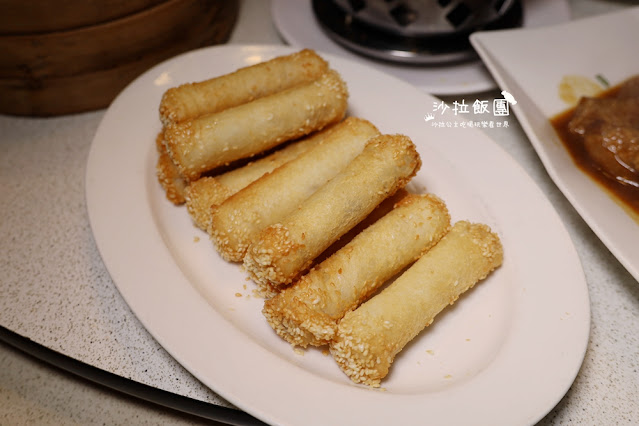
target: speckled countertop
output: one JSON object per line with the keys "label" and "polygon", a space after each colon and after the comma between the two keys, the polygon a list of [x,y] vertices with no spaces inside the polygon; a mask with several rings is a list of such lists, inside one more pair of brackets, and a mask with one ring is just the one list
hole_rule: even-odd
{"label": "speckled countertop", "polygon": [[[48,119],[0,116],[0,269],[0,326],[53,351],[135,382],[217,406],[233,409],[230,404],[199,382],[175,361],[144,329],[119,294],[101,260],[90,230],[84,196],[85,165],[93,136],[104,114],[104,110],[88,113]],[[520,127],[515,123],[508,129],[488,129],[489,135],[518,161],[547,195],[559,213],[574,242],[583,265],[591,298],[592,321],[589,346],[579,374],[565,397],[539,424],[543,425],[576,424],[631,424],[639,422],[639,285],[600,242],[553,184]],[[199,423],[200,419],[139,401],[77,379],[32,358],[2,342],[0,346],[0,424],[40,423],[61,424],[121,423]],[[268,16],[268,1],[244,1],[241,15],[231,43],[282,43]],[[630,2],[617,2],[576,0],[571,2],[575,18],[627,6]]]}

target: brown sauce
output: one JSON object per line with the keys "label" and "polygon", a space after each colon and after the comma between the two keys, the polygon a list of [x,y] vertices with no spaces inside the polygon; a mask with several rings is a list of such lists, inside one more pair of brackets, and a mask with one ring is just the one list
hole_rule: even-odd
{"label": "brown sauce", "polygon": [[[606,189],[613,197],[617,201],[628,211],[636,221],[639,216],[639,187],[623,183],[604,171],[591,157],[584,147],[583,136],[574,133],[569,130],[569,124],[575,113],[576,106],[550,119],[550,121],[573,160],[578,167],[596,182]],[[618,92],[621,85],[612,88],[598,95],[597,98],[608,97],[615,97]]]}

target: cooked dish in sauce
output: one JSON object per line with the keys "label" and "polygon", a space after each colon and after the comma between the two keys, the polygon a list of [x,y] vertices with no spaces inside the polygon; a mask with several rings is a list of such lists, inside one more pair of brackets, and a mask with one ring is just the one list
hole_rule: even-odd
{"label": "cooked dish in sauce", "polygon": [[639,215],[639,75],[595,97],[582,97],[575,107],[553,118],[551,122],[578,166],[623,201],[629,208]]}

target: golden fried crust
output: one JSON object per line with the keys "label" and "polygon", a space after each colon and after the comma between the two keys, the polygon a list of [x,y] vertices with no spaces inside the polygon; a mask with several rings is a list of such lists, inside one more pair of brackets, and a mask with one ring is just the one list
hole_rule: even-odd
{"label": "golden fried crust", "polygon": [[162,97],[159,108],[160,120],[164,126],[195,118],[202,115],[221,111],[302,84],[308,83],[315,80],[327,71],[329,64],[312,50],[305,49],[290,55],[278,57],[258,64],[238,69],[234,72],[200,82],[184,84],[167,90]]}
{"label": "golden fried crust", "polygon": [[282,149],[278,150],[267,156],[214,177],[203,177],[189,184],[185,191],[186,207],[196,226],[206,231],[211,221],[211,210],[213,206],[218,206],[231,196],[266,174],[271,172],[280,166],[290,161],[320,142],[330,130],[332,126],[308,137],[288,145]]}
{"label": "golden fried crust", "polygon": [[229,198],[223,203],[211,208],[211,222],[208,232],[217,250],[224,259],[237,262],[242,260],[250,243],[263,228],[280,220],[296,208],[325,183],[336,175],[354,158],[361,152],[369,139],[379,133],[376,127],[366,120],[350,117],[329,129],[320,142],[299,156],[258,179]]}
{"label": "golden fried crust", "polygon": [[361,154],[351,161],[345,169],[319,189],[295,210],[278,223],[264,229],[249,248],[244,259],[244,266],[250,277],[260,286],[270,285],[280,287],[292,283],[308,268],[315,258],[374,210],[381,202],[406,185],[419,169],[421,161],[414,145],[408,137],[401,135],[380,135],[370,140]]}
{"label": "golden fried crust", "polygon": [[343,371],[355,382],[377,387],[386,375],[397,353],[424,328],[432,323],[435,316],[447,306],[453,304],[459,296],[479,282],[502,263],[503,249],[498,237],[488,226],[461,221],[456,223],[445,237],[383,291],[346,315],[339,323],[336,336],[330,345],[331,354]]}
{"label": "golden fried crust", "polygon": [[158,151],[158,161],[156,165],[156,175],[160,184],[165,191],[166,196],[169,201],[176,205],[182,205],[185,201],[185,192],[187,184],[185,180],[180,174],[177,168],[170,158],[165,149],[163,134],[161,131],[156,138],[156,147]]}
{"label": "golden fried crust", "polygon": [[327,344],[333,339],[338,321],[346,312],[355,308],[365,300],[383,284],[437,243],[450,227],[450,217],[444,202],[432,194],[420,195],[410,194],[396,204],[393,210],[365,229],[345,246],[313,269],[290,287],[265,302],[263,313],[274,330],[289,343],[305,347],[309,345],[319,346]]}
{"label": "golden fried crust", "polygon": [[277,334],[291,344],[305,347],[309,345],[320,346],[331,340],[334,335],[337,321],[315,308],[316,304],[327,298],[325,290],[307,284],[303,277],[291,290],[298,289],[293,292],[287,289],[270,299],[266,299],[262,313]]}
{"label": "golden fried crust", "polygon": [[195,225],[199,228],[205,231],[207,230],[210,222],[210,206],[219,204],[231,195],[227,188],[220,184],[215,177],[205,176],[189,184],[185,189],[185,200],[187,211],[190,215]]}
{"label": "golden fried crust", "polygon": [[248,158],[288,141],[302,137],[342,120],[347,109],[348,92],[345,83],[336,71],[329,70],[315,81],[266,96],[241,105],[165,127],[165,141],[168,153],[182,175],[189,181],[196,180],[202,173],[243,158]]}

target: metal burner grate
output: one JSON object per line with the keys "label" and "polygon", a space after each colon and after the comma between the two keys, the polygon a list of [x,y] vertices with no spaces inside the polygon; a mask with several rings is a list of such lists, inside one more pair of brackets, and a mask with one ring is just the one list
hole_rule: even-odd
{"label": "metal burner grate", "polygon": [[323,30],[337,42],[350,49],[366,56],[396,62],[419,64],[438,64],[475,59],[476,55],[469,42],[468,37],[474,31],[517,27],[521,25],[523,14],[520,0],[313,0],[313,11]]}

